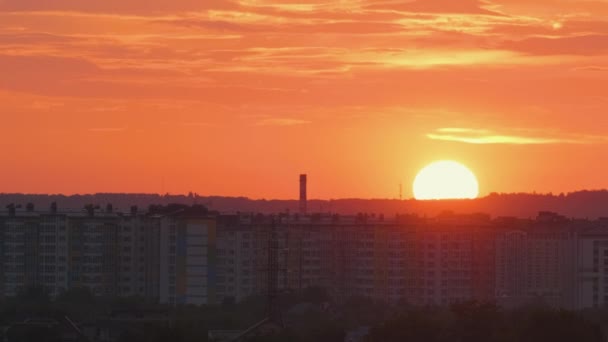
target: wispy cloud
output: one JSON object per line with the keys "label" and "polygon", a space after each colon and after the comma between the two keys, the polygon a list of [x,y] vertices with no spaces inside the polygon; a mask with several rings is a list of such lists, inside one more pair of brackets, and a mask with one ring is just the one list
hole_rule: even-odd
{"label": "wispy cloud", "polygon": [[63,102],[55,101],[51,101],[37,100],[30,104],[26,104],[24,107],[35,110],[50,110],[50,109],[63,106],[64,104]]}
{"label": "wispy cloud", "polygon": [[289,118],[266,118],[268,119],[263,119],[257,122],[255,126],[293,126],[298,125],[309,124],[312,122],[311,121],[299,119]]}
{"label": "wispy cloud", "polygon": [[171,1],[157,0],[133,0],[129,1],[117,0],[95,1],[83,1],[61,0],[52,1],[12,0],[4,0],[0,2],[0,11],[71,11],[95,13],[128,13],[135,14],[164,13],[172,11],[177,12],[206,10],[211,9],[229,9],[237,7],[237,3],[230,0],[208,0],[204,1],[188,0],[175,0]]}
{"label": "wispy cloud", "polygon": [[462,0],[456,1],[434,0],[416,0],[418,1],[404,2],[400,1],[396,2],[385,2],[369,6],[369,8],[422,13],[441,13],[464,14],[495,15],[503,15],[485,8],[489,6],[486,2],[478,0]]}
{"label": "wispy cloud", "polygon": [[437,132],[442,133],[449,133],[468,134],[487,134],[492,131],[484,129],[461,128],[450,127],[448,128],[440,128],[436,130]]}
{"label": "wispy cloud", "polygon": [[98,107],[94,107],[90,109],[90,111],[97,112],[111,112],[124,111],[126,107],[122,106],[100,106]]}
{"label": "wispy cloud", "polygon": [[582,67],[578,67],[571,69],[574,71],[608,71],[608,67],[604,66],[580,66]]}
{"label": "wispy cloud", "polygon": [[527,135],[506,133],[507,134],[485,129],[455,128],[440,128],[426,135],[430,139],[444,141],[448,141],[472,144],[499,144],[522,145],[570,144],[581,144],[604,143],[608,142],[608,136],[577,134],[549,134],[543,135],[533,134]]}

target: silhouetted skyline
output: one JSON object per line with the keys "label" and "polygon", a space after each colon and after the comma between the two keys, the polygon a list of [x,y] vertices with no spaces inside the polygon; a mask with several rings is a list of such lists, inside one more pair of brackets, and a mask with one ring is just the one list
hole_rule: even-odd
{"label": "silhouetted skyline", "polygon": [[[524,218],[533,218],[541,211],[549,211],[559,213],[567,217],[596,219],[608,216],[608,190],[584,191],[565,194],[494,194],[473,200],[418,201],[410,199],[406,200],[390,199],[337,199],[329,200],[307,199],[307,208],[309,213],[332,213],[346,215],[354,215],[362,213],[392,216],[396,214],[406,214],[435,216],[447,211],[461,214],[482,213],[492,217],[509,216]],[[164,195],[152,194],[102,193],[65,196],[66,195],[24,194],[0,194],[0,212],[8,210],[4,207],[10,204],[21,204],[21,212],[26,210],[25,206],[29,203],[35,204],[35,210],[42,212],[49,211],[53,202],[62,210],[81,211],[84,206],[92,203],[99,206],[100,210],[105,210],[106,204],[112,204],[115,209],[128,212],[133,205],[138,206],[140,210],[146,210],[151,205],[164,205],[175,203],[190,205],[198,204],[220,212],[244,212],[269,214],[290,212],[294,214],[300,212],[301,201],[295,198],[291,200],[263,199],[253,199],[241,197],[204,196],[192,193],[188,195],[168,194]]]}

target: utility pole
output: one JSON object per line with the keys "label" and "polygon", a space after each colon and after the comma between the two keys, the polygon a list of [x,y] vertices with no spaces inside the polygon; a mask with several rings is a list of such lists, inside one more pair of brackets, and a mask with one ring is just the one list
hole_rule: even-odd
{"label": "utility pole", "polygon": [[276,218],[272,217],[271,227],[268,245],[268,282],[267,313],[269,321],[280,326],[283,326],[282,318],[278,296],[279,291],[278,287],[279,275],[279,248],[278,235],[276,229]]}
{"label": "utility pole", "polygon": [[275,216],[272,216],[268,237],[267,254],[268,252],[267,269],[267,298],[266,317],[262,320],[244,331],[239,335],[231,340],[231,342],[242,342],[245,338],[253,336],[260,332],[269,332],[265,330],[269,328],[276,332],[281,330],[285,327],[282,318],[279,300],[279,243],[277,229],[277,224]]}

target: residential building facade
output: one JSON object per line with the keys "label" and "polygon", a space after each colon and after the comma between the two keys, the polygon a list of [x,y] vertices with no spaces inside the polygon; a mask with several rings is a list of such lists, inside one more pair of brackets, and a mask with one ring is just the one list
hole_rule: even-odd
{"label": "residential building facade", "polygon": [[104,210],[90,206],[81,211],[36,211],[29,205],[26,210],[10,209],[0,215],[0,296],[10,297],[31,286],[42,286],[54,297],[72,288],[88,287],[94,295],[108,297],[139,297],[172,305],[211,305],[229,301],[238,301],[268,292],[270,236],[275,236],[277,248],[278,288],[282,291],[300,291],[312,287],[321,287],[338,300],[355,296],[369,297],[389,303],[408,303],[416,305],[443,305],[470,300],[495,301],[504,306],[515,306],[540,301],[552,306],[573,309],[601,307],[608,305],[608,228],[605,221],[569,220],[552,213],[543,213],[533,220],[506,218],[491,219],[483,215],[443,215],[433,218],[410,216],[385,217],[373,215],[342,216],[327,214],[281,214],[275,215],[210,213],[202,207],[177,206],[139,212],[134,207],[127,213],[116,212],[108,205]]}

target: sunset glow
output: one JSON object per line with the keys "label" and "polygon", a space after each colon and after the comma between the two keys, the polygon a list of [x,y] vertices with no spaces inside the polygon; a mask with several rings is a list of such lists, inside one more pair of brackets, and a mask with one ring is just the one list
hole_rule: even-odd
{"label": "sunset glow", "polygon": [[510,193],[523,192],[556,193],[608,187],[608,163],[596,162],[608,153],[608,1],[518,0],[307,1],[303,4],[279,0],[125,0],[87,1],[0,0],[0,143],[5,155],[0,170],[0,192],[56,193],[131,192],[243,196],[284,199],[297,197],[297,175],[306,171],[310,177],[310,198],[399,198],[397,183],[412,182],[422,163],[445,156],[466,162],[483,183],[481,197],[492,192]]}
{"label": "sunset glow", "polygon": [[478,182],[473,172],[463,165],[457,162],[451,161],[439,161],[431,164],[421,170],[415,178],[413,186],[414,195],[417,200],[432,200],[455,199],[474,199],[478,197],[479,193],[479,187]]}

